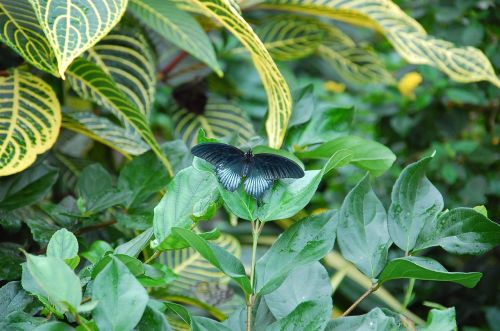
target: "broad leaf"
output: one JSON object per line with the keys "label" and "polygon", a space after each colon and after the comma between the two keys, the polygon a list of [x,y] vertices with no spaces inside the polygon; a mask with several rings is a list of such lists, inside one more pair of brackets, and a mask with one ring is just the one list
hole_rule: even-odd
{"label": "broad leaf", "polygon": [[103,37],[118,23],[125,11],[127,4],[127,0],[96,0],[89,2],[79,2],[62,0],[44,1],[30,0],[40,24],[55,54],[57,60],[59,75],[64,79],[66,70],[75,59],[88,49],[94,45]]}
{"label": "broad leaf", "polygon": [[131,0],[127,9],[145,25],[155,31],[163,37],[208,65],[220,76],[222,76],[222,71],[217,61],[213,47],[207,35],[197,21],[191,15],[184,11],[178,9],[174,1],[150,0]]}
{"label": "broad leaf", "polygon": [[172,329],[169,324],[163,312],[158,309],[157,305],[154,301],[150,300],[139,323],[134,330],[141,331],[148,331],[152,330],[163,331],[171,331]]}
{"label": "broad leaf", "polygon": [[132,330],[139,323],[148,302],[149,297],[146,291],[121,261],[114,257],[97,276],[93,284],[92,294],[93,300],[97,300],[98,304],[93,312],[93,316],[99,329],[121,331]]}
{"label": "broad leaf", "polygon": [[339,223],[337,229],[337,238],[342,254],[345,258],[353,263],[366,275],[371,278],[376,278],[385,265],[387,260],[388,250],[392,243],[387,228],[387,214],[382,204],[370,187],[368,174],[349,192],[342,205],[339,216]]}
{"label": "broad leaf", "polygon": [[453,331],[457,330],[457,325],[455,317],[455,307],[445,309],[432,309],[429,313],[426,325],[418,326],[417,329],[419,331],[432,331],[436,330],[443,331]]}
{"label": "broad leaf", "polygon": [[15,243],[7,242],[2,242],[0,245],[0,281],[13,280],[19,279],[21,275],[21,263],[24,262],[24,258],[20,250],[23,247]]}
{"label": "broad leaf", "polygon": [[5,119],[0,122],[0,176],[10,175],[24,170],[34,162],[38,154],[46,152],[54,144],[59,133],[61,121],[61,111],[59,102],[55,93],[49,85],[39,78],[26,71],[15,69],[6,77],[0,77],[0,118]]}
{"label": "broad leaf", "polygon": [[63,313],[71,309],[76,310],[82,299],[82,291],[79,279],[65,262],[61,259],[53,257],[37,256],[26,253],[27,263],[23,266],[22,285],[25,290],[33,294],[42,296],[48,299],[56,308],[59,312]]}
{"label": "broad leaf", "polygon": [[63,228],[55,232],[48,243],[46,255],[63,259],[71,259],[78,255],[78,242],[76,238],[73,233]]}
{"label": "broad leaf", "polygon": [[77,58],[68,69],[68,75],[71,85],[83,98],[90,99],[107,108],[121,115],[141,136],[162,161],[170,175],[173,175],[173,171],[169,161],[163,154],[150,129],[146,118],[136,106],[119,88],[109,75],[108,75],[98,66],[82,58]]}
{"label": "broad leaf", "polygon": [[0,288],[0,320],[4,319],[10,314],[16,312],[22,311],[33,301],[33,297],[28,295],[28,293],[23,290],[19,281],[11,282],[6,284]]}
{"label": "broad leaf", "polygon": [[327,297],[324,296],[319,298],[301,303],[287,316],[277,321],[266,328],[266,331],[283,331],[306,330],[323,330],[327,324],[331,317],[332,305],[331,297],[327,296]]}
{"label": "broad leaf", "polygon": [[335,235],[337,224],[336,220],[337,215],[335,211],[330,211],[318,215],[306,218],[294,224],[282,234],[265,254],[256,262],[256,292],[262,295],[270,293],[280,286],[289,274],[294,269],[318,260],[323,257],[326,253],[332,249],[335,239]]}
{"label": "broad leaf", "polygon": [[153,228],[151,227],[140,234],[131,240],[116,247],[114,251],[115,254],[122,254],[127,255],[133,257],[137,257],[142,250],[147,246],[153,236]]}
{"label": "broad leaf", "polygon": [[223,324],[215,320],[200,316],[194,316],[192,319],[193,325],[195,329],[195,330],[202,331],[234,331]]}
{"label": "broad leaf", "polygon": [[58,173],[57,169],[42,164],[38,164],[31,167],[19,174],[12,176],[0,179],[0,210],[9,211],[26,206],[30,205],[42,199],[51,189],[58,177]]}
{"label": "broad leaf", "polygon": [[488,219],[489,218],[473,209],[467,208],[457,208],[445,212],[436,219],[428,222],[424,227],[417,240],[417,244],[414,250],[419,250],[436,246],[440,246],[448,252],[458,254],[472,254],[477,255],[482,254],[500,244],[500,225]]}
{"label": "broad leaf", "polygon": [[241,16],[229,0],[195,0],[191,2],[206,14],[215,18],[226,28],[233,33],[250,53],[255,66],[261,78],[268,97],[268,118],[266,122],[266,129],[270,147],[276,148],[280,148],[284,138],[291,113],[291,98],[290,91],[286,82],[263,44],[259,39],[251,27]]}
{"label": "broad leaf", "polygon": [[92,243],[88,250],[79,254],[93,264],[97,264],[102,257],[108,252],[112,252],[114,250],[113,249],[110,244],[106,242],[101,240],[97,240]]}
{"label": "broad leaf", "polygon": [[330,283],[330,279],[327,271],[318,261],[311,264],[305,265],[297,268],[290,273],[282,284],[274,291],[264,296],[267,305],[274,316],[278,320],[283,318],[289,314],[300,304],[324,296],[330,298],[333,291]]}
{"label": "broad leaf", "polygon": [[42,325],[46,322],[45,318],[41,317],[35,317],[30,314],[23,312],[14,312],[8,316],[4,319],[0,320],[0,329],[5,330],[34,330],[37,326]]}
{"label": "broad leaf", "polygon": [[240,285],[247,294],[252,292],[250,281],[246,275],[244,267],[238,259],[220,247],[216,245],[209,243],[192,231],[185,229],[176,227],[171,231],[189,243],[191,247],[192,247],[209,262]]}
{"label": "broad leaf", "polygon": [[199,201],[207,197],[211,197],[209,201],[205,201],[206,205],[214,202],[218,199],[216,179],[210,174],[206,172],[196,170],[192,166],[179,172],[167,186],[167,193],[155,208],[154,213],[154,219],[153,223],[157,249],[165,249],[169,247],[162,245],[171,233],[171,227],[187,227],[193,223],[192,216]]}
{"label": "broad leaf", "polygon": [[391,167],[396,158],[390,149],[381,144],[374,141],[368,140],[355,136],[345,136],[326,142],[315,148],[309,151],[298,153],[296,155],[302,158],[321,159],[327,158],[339,151],[347,151],[351,156],[350,163],[358,167],[369,171],[374,175],[379,175],[381,174]]}
{"label": "broad leaf", "polygon": [[387,316],[380,308],[375,308],[366,314],[358,316],[341,317],[329,322],[325,330],[326,331],[345,331],[343,330],[358,331],[370,330],[377,331],[387,331],[406,330],[397,319],[391,316]]}
{"label": "broad leaf", "polygon": [[455,282],[469,288],[475,287],[481,278],[482,274],[478,272],[449,272],[440,264],[436,261],[430,258],[409,256],[409,257],[398,258],[391,261],[386,265],[379,277],[379,284],[381,284],[392,279],[411,278],[426,280],[445,281]]}
{"label": "broad leaf", "polygon": [[421,25],[402,10],[391,0],[378,0],[359,4],[358,0],[334,0],[330,1],[308,0],[267,0],[263,6],[267,8],[319,15],[342,21],[375,29],[383,33],[403,58],[410,63],[431,65],[446,73],[452,79],[459,82],[473,82],[483,80],[487,80],[500,87],[500,81],[495,74],[492,65],[481,51],[473,47],[457,47],[452,43],[429,36]]}
{"label": "broad leaf", "polygon": [[7,0],[0,3],[0,41],[8,45],[23,57],[27,61],[39,69],[43,70],[56,76],[59,76],[56,60],[54,52],[44,34],[29,0]]}
{"label": "broad leaf", "polygon": [[401,173],[393,187],[391,196],[392,200],[388,214],[388,227],[391,238],[397,246],[406,252],[408,252],[414,248],[417,238],[425,224],[431,224],[435,219],[443,207],[443,198],[439,192],[427,178],[425,175],[426,168],[432,157],[426,157],[406,167]]}

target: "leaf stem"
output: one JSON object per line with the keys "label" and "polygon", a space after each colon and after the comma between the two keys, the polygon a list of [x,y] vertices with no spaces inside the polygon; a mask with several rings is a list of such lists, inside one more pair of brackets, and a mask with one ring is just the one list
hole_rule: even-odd
{"label": "leaf stem", "polygon": [[[252,293],[255,289],[255,275],[256,255],[257,247],[259,236],[264,226],[264,222],[260,222],[259,220],[254,220],[256,221],[252,221],[252,257],[251,264],[250,281],[252,288]],[[246,331],[251,331],[251,326],[252,314],[253,306],[256,300],[256,295],[253,293],[247,297],[247,316]]]}
{"label": "leaf stem", "polygon": [[159,79],[162,80],[182,61],[188,54],[187,52],[183,51],[173,58],[171,62],[169,62],[159,74]]}
{"label": "leaf stem", "polygon": [[402,312],[406,310],[407,307],[410,302],[414,286],[415,282],[415,278],[410,278],[409,281],[405,294],[403,303],[401,309]]}
{"label": "leaf stem", "polygon": [[379,285],[378,284],[374,284],[355,301],[341,316],[341,317],[345,317],[346,316],[355,309],[358,304],[362,301],[370,294],[375,291],[379,288]]}
{"label": "leaf stem", "polygon": [[146,260],[145,260],[144,264],[147,264],[157,258],[161,254],[160,251],[155,251],[152,256],[151,256]]}
{"label": "leaf stem", "polygon": [[77,323],[83,327],[86,331],[92,331],[85,323],[81,321],[81,316],[77,313],[75,313],[75,318]]}

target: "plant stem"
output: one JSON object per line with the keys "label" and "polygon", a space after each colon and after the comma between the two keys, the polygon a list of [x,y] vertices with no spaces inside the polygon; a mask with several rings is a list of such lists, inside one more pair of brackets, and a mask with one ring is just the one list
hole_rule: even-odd
{"label": "plant stem", "polygon": [[[252,257],[251,264],[250,281],[252,288],[253,292],[255,288],[255,275],[256,255],[257,247],[259,236],[265,223],[258,221],[260,220],[256,220],[252,222]],[[246,331],[251,331],[251,326],[252,314],[253,306],[256,300],[256,295],[252,293],[248,296],[247,301],[247,318]]]}
{"label": "plant stem", "polygon": [[147,264],[158,257],[161,254],[160,251],[155,251],[152,256],[147,259],[144,263]]}
{"label": "plant stem", "polygon": [[81,318],[79,314],[77,313],[75,313],[75,318],[77,323],[82,326],[85,330],[90,331],[92,331],[85,323],[81,321]]}
{"label": "plant stem", "polygon": [[167,76],[188,54],[187,52],[183,51],[173,58],[171,62],[166,65],[166,67],[162,70],[161,71],[159,75],[159,79],[161,80]]}
{"label": "plant stem", "polygon": [[342,315],[342,317],[344,317],[348,315],[354,308],[370,294],[378,289],[379,285],[378,284],[374,284],[353,303]]}
{"label": "plant stem", "polygon": [[411,297],[413,290],[415,282],[415,278],[410,278],[409,281],[408,286],[407,286],[401,311],[407,310],[406,309],[411,299]]}

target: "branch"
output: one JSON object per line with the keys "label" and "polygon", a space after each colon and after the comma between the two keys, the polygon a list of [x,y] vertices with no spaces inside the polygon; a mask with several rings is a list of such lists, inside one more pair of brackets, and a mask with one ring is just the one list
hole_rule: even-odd
{"label": "branch", "polygon": [[182,61],[188,54],[188,53],[184,51],[183,51],[173,58],[171,62],[166,65],[163,70],[162,69],[158,75],[158,80],[162,80]]}
{"label": "branch", "polygon": [[355,309],[358,304],[365,299],[368,295],[377,290],[379,286],[378,284],[374,284],[353,303],[341,316],[341,317],[345,317],[346,316]]}

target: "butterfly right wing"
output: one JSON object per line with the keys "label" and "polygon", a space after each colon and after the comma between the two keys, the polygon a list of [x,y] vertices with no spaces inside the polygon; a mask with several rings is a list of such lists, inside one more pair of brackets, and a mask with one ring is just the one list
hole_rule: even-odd
{"label": "butterfly right wing", "polygon": [[242,178],[243,164],[240,157],[239,159],[235,159],[226,163],[221,163],[215,168],[215,172],[218,179],[225,189],[232,192],[236,190],[239,186],[241,182]]}

